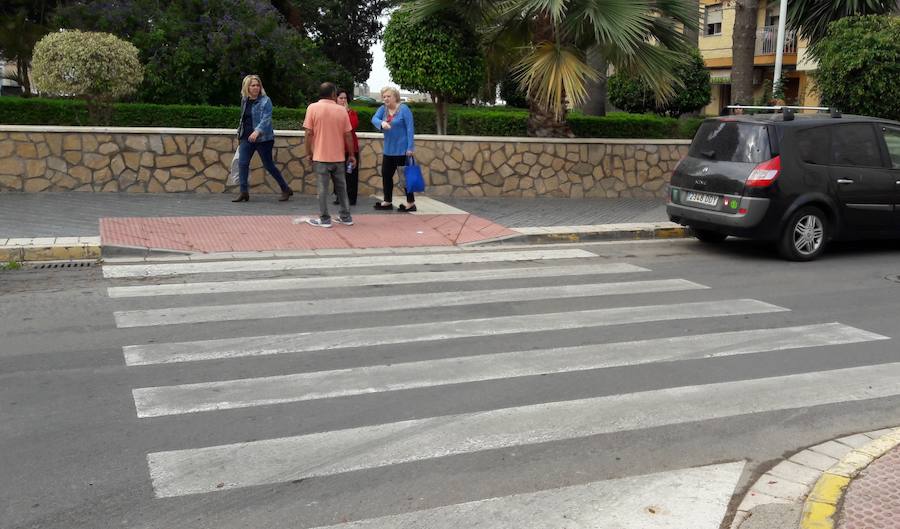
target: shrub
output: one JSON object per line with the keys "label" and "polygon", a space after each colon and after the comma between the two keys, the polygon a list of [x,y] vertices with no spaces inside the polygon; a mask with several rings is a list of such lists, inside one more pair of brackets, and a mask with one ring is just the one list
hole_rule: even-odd
{"label": "shrub", "polygon": [[900,120],[900,17],[871,15],[867,16],[842,18],[830,24],[827,34],[810,50],[820,64],[814,76],[823,101],[846,112]]}
{"label": "shrub", "polygon": [[138,50],[131,44],[107,33],[71,31],[48,34],[36,44],[33,55],[32,74],[36,88],[42,93],[83,97],[88,103],[88,110],[93,122],[106,121],[107,117],[104,111],[112,101],[133,94],[143,80],[143,70],[138,58]]}
{"label": "shrub", "polygon": [[609,80],[609,99],[614,106],[628,112],[641,113],[654,112],[675,117],[700,110],[709,103],[711,94],[710,77],[699,51],[694,49],[688,62],[676,68],[674,74],[684,85],[676,90],[675,96],[663,104],[659,105],[652,89],[645,83],[638,79],[622,74],[612,75]]}
{"label": "shrub", "polygon": [[508,73],[500,83],[500,98],[504,100],[507,106],[517,108],[522,108],[527,109],[528,105],[526,93],[521,87],[512,74]]}
{"label": "shrub", "polygon": [[319,84],[326,80],[345,86],[352,86],[352,79],[348,72],[325,56],[308,37],[288,25],[269,0],[182,0],[161,2],[157,0],[99,1],[64,2],[56,11],[54,26],[108,32],[127,37],[138,49],[145,68],[145,76],[135,99],[147,103],[229,105],[238,103],[241,79],[248,74],[260,74],[268,96],[282,104],[299,106],[315,100]]}
{"label": "shrub", "polygon": [[464,100],[475,96],[481,87],[484,75],[484,63],[474,30],[463,20],[449,12],[439,13],[418,21],[402,8],[393,13],[385,29],[384,40],[385,61],[392,78],[403,87],[430,94],[435,103],[437,131],[445,134],[448,123],[447,107],[451,99]]}
{"label": "shrub", "polygon": [[[115,126],[237,129],[240,107],[181,105],[163,105],[136,103],[118,103],[113,106],[110,123]],[[604,117],[586,116],[577,112],[570,112],[568,122],[577,136],[607,138],[692,138],[702,119],[678,119],[649,115],[614,113]],[[84,125],[88,122],[85,102],[80,100],[57,100],[38,98],[27,99],[7,97],[0,99],[0,123],[32,125]],[[449,129],[450,134],[478,136],[526,136],[528,112],[520,109],[455,106],[450,116]],[[275,128],[285,130],[301,130],[305,110],[276,105],[273,114]],[[416,134],[435,134],[435,110],[432,106],[412,105],[411,109],[416,125]],[[374,107],[354,106],[354,110],[359,114],[359,132],[374,132],[371,119],[375,111]]]}

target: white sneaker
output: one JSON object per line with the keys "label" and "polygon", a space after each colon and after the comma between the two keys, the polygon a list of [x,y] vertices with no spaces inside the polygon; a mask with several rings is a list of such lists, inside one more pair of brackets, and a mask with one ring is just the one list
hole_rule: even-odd
{"label": "white sneaker", "polygon": [[353,222],[352,218],[348,217],[347,219],[343,219],[338,217],[336,217],[332,220],[337,223],[348,226],[352,226]]}
{"label": "white sneaker", "polygon": [[306,220],[307,223],[313,226],[327,228],[331,228],[332,224],[330,219],[324,221],[318,218],[311,218]]}

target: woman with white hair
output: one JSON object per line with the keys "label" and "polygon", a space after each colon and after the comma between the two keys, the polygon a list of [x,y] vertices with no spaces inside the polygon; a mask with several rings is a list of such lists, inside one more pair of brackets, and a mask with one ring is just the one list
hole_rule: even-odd
{"label": "woman with white hair", "polygon": [[272,102],[266,95],[258,75],[246,75],[243,80],[241,92],[241,119],[237,133],[240,141],[239,148],[239,170],[240,194],[231,202],[244,202],[249,201],[249,168],[251,159],[254,153],[258,153],[266,171],[274,177],[282,192],[279,201],[287,201],[293,193],[274,163],[272,155],[274,144],[274,131],[272,123]]}
{"label": "woman with white hair", "polygon": [[[400,103],[400,96],[398,90],[392,87],[386,87],[381,90],[381,95],[384,103],[373,116],[372,122],[376,129],[384,132],[384,141],[382,165],[383,201],[375,204],[375,209],[382,210],[393,210],[392,200],[393,178],[398,167],[405,166],[407,157],[414,154],[414,127],[413,116],[409,108],[405,105]],[[398,206],[397,210],[401,212],[411,212],[416,211],[414,194],[406,190],[406,203]]]}

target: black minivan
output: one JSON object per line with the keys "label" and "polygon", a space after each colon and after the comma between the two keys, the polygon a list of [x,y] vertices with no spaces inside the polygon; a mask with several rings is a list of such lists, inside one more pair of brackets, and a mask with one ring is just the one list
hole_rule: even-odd
{"label": "black minivan", "polygon": [[720,242],[729,235],[775,241],[782,256],[792,260],[811,260],[821,255],[828,241],[837,239],[900,237],[900,123],[883,119],[835,114],[796,114],[786,113],[727,116],[705,119],[694,138],[687,156],[680,161],[672,175],[666,211],[673,222],[692,228],[697,238],[706,242]]}

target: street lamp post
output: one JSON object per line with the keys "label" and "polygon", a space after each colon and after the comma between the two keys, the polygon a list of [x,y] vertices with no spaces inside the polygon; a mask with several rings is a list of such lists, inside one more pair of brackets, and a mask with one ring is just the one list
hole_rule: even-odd
{"label": "street lamp post", "polygon": [[784,52],[785,36],[787,9],[787,0],[780,0],[780,8],[776,46],[776,52],[775,67],[773,83],[773,90],[777,90],[781,82],[782,76],[783,56]]}

